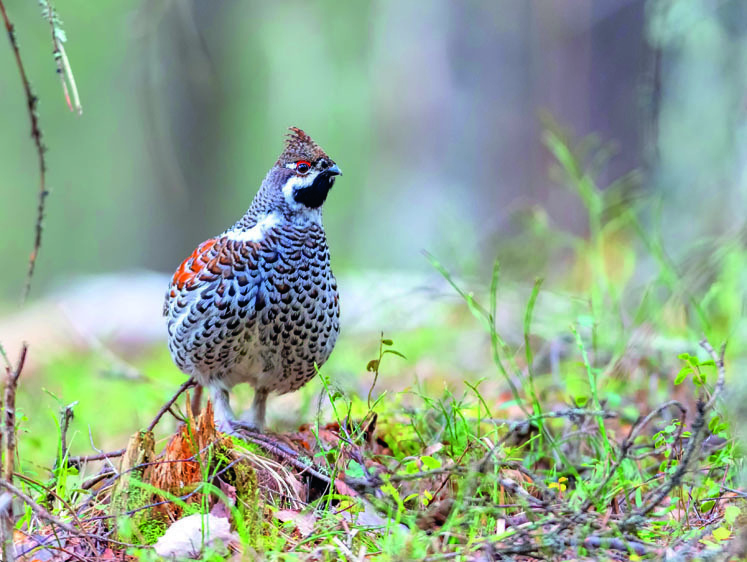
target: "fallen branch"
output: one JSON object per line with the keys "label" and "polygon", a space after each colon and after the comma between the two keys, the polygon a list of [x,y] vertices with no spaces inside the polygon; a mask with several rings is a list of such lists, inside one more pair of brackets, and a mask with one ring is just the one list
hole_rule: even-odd
{"label": "fallen branch", "polygon": [[81,464],[87,462],[102,460],[110,458],[115,458],[123,455],[126,449],[115,450],[115,451],[99,453],[91,455],[84,455],[71,457],[67,460],[69,464]]}
{"label": "fallen branch", "polygon": [[181,394],[189,388],[196,385],[198,383],[193,378],[189,378],[186,382],[182,384],[173,396],[164,404],[146,429],[146,431],[152,431],[166,412],[170,410],[171,407]]}
{"label": "fallen branch", "polygon": [[54,516],[36,502],[29,496],[5,480],[0,480],[0,487],[4,488],[14,495],[31,508],[34,513],[41,518],[46,520],[56,526],[74,535],[79,535],[83,536],[88,535],[83,531],[78,529]]}

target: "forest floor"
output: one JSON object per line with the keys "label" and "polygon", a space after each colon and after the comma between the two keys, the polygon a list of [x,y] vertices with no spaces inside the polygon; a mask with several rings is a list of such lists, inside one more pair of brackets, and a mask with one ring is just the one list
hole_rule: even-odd
{"label": "forest floor", "polygon": [[[549,342],[531,335],[531,309],[526,320],[527,347],[510,348],[490,326],[495,303],[484,308],[470,295],[468,305],[487,329],[485,351],[491,354],[496,375],[439,386],[415,378],[406,387],[396,384],[409,365],[393,342],[382,337],[374,357],[367,364],[369,392],[340,387],[323,372],[319,376],[322,406],[310,422],[288,432],[226,436],[215,431],[209,402],[195,416],[190,389],[180,388],[150,423],[105,459],[99,450],[72,457],[65,407],[52,440],[59,456],[51,472],[23,461],[14,483],[26,498],[14,536],[18,560],[155,560],[164,558],[215,560],[428,560],[725,559],[744,555],[745,546],[736,536],[745,519],[744,493],[737,482],[741,463],[733,423],[722,411],[727,378],[721,353],[706,340],[689,344],[690,352],[673,353],[656,349],[657,339],[637,336],[616,353],[587,349],[592,332],[570,328],[570,336]],[[154,434],[162,424],[176,425],[176,432]],[[389,365],[396,376],[382,374]],[[20,435],[21,444],[34,433]]]}
{"label": "forest floor", "polygon": [[[6,371],[0,487],[0,531],[14,543],[4,558],[28,561],[156,560],[164,557],[209,560],[722,560],[747,558],[745,493],[739,484],[744,462],[737,440],[745,438],[747,389],[738,370],[745,365],[744,273],[747,269],[744,233],[731,239],[701,240],[675,264],[652,227],[643,226],[642,209],[648,208],[629,177],[600,188],[584,163],[593,157],[549,130],[544,141],[556,160],[555,178],[577,194],[588,214],[589,236],[557,231],[543,212],[529,212],[522,235],[494,247],[515,282],[502,281],[497,261],[489,281],[468,287],[429,255],[440,282],[438,299],[432,293],[405,314],[426,313],[411,327],[386,336],[347,330],[317,378],[295,394],[271,399],[270,433],[227,436],[216,432],[209,404],[197,402],[172,364],[162,341],[157,352],[122,361],[103,344],[85,352],[69,351],[23,371],[23,361],[3,352]],[[410,302],[405,298],[368,323],[376,330]],[[553,272],[545,283],[515,291],[533,271]],[[238,389],[237,403],[248,403],[247,389]],[[372,302],[373,291],[362,291],[360,301]]]}

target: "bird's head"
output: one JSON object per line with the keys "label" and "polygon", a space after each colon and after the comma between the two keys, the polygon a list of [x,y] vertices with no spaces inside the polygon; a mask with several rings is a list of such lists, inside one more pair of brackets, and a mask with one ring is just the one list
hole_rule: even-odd
{"label": "bird's head", "polygon": [[298,128],[292,127],[287,137],[285,147],[276,164],[274,169],[286,203],[292,211],[302,211],[306,209],[316,209],[322,206],[337,176],[341,175],[341,171],[335,163],[305,132]]}

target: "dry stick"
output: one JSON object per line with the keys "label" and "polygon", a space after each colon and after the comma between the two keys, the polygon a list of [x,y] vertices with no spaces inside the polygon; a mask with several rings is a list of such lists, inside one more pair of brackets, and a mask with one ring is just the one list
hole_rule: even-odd
{"label": "dry stick", "polygon": [[[16,472],[14,476],[18,477],[30,484],[38,487],[42,489],[48,494],[53,496],[62,503],[74,519],[78,527],[82,529],[82,522],[70,503],[66,499],[59,495],[52,489],[33,479],[20,473]],[[91,550],[95,552],[95,548],[90,537],[85,537]]]}
{"label": "dry stick", "polygon": [[4,426],[3,430],[5,439],[5,456],[2,475],[11,483],[14,471],[15,451],[16,446],[15,439],[15,402],[17,383],[24,365],[28,348],[25,342],[22,347],[18,363],[14,372],[7,372],[4,396]]}
{"label": "dry stick", "polygon": [[[26,538],[35,542],[36,544],[16,552],[20,559],[24,560],[28,559],[28,556],[33,556],[32,553],[38,549],[41,550],[50,550],[69,555],[67,560],[74,558],[83,562],[88,562],[88,560],[73,552],[61,546],[52,544],[46,544],[40,541],[38,537],[32,535],[22,530],[18,531],[23,533]],[[34,557],[33,560],[39,560],[38,558]]]}
{"label": "dry stick", "polygon": [[138,546],[128,543],[124,543],[86,532],[81,529],[77,529],[71,525],[54,516],[36,502],[29,496],[5,480],[0,480],[0,487],[4,488],[17,497],[32,509],[37,516],[48,521],[55,526],[60,528],[73,535],[109,543],[130,546]]}
{"label": "dry stick", "polygon": [[33,276],[37,257],[41,246],[42,234],[42,223],[44,214],[45,200],[48,194],[46,187],[46,168],[45,151],[36,106],[39,99],[34,95],[23,64],[13,26],[8,17],[3,1],[0,0],[0,13],[3,19],[19,72],[26,99],[31,128],[31,135],[36,148],[40,176],[39,193],[35,229],[34,244],[30,256],[26,281],[22,295],[22,301],[25,301],[30,291]]}
{"label": "dry stick", "polygon": [[595,535],[591,535],[580,541],[569,540],[570,546],[583,546],[594,549],[603,548],[625,552],[633,551],[639,556],[643,556],[649,552],[647,545],[641,542],[626,540],[615,538],[600,537]]}
{"label": "dry stick", "polygon": [[163,415],[167,412],[182,393],[189,388],[197,384],[193,378],[189,378],[186,382],[182,384],[176,392],[161,408],[146,430],[148,431],[152,431],[158,423]]}
{"label": "dry stick", "polygon": [[686,408],[678,401],[672,400],[657,407],[644,417],[639,419],[631,428],[628,435],[620,446],[620,450],[619,457],[614,465],[608,472],[606,477],[603,482],[599,485],[595,494],[589,496],[581,506],[580,511],[585,511],[589,509],[594,499],[598,497],[615,474],[625,460],[630,457],[630,451],[635,440],[646,425],[657,415],[664,410],[670,407],[675,407],[679,409],[683,417],[683,423],[687,412]]}
{"label": "dry stick", "polygon": [[302,471],[301,474],[307,472],[329,485],[332,483],[330,476],[325,475],[321,472],[312,464],[307,464],[278,446],[279,444],[264,440],[253,435],[245,434],[241,436],[255,444],[284,459],[297,468]]}
{"label": "dry stick", "polygon": [[74,404],[68,404],[60,413],[60,458],[57,462],[67,458],[68,454],[67,439],[67,434],[70,423],[74,417],[73,410]]}
{"label": "dry stick", "polygon": [[1,342],[0,345],[0,358],[1,356],[5,365],[6,369],[12,369],[12,365],[2,344]]}
{"label": "dry stick", "polygon": [[[3,403],[0,412],[3,416],[1,434],[5,443],[0,442],[0,447],[4,444],[4,448],[0,448],[0,454],[5,455],[0,467],[0,484],[7,484],[12,485],[16,450],[15,429],[15,400],[17,383],[24,366],[27,352],[27,346],[24,342],[15,371],[6,366],[5,388],[3,395]],[[14,512],[11,495],[6,493],[3,501],[4,505],[0,517],[0,535],[2,539],[1,548],[3,559],[10,561],[15,559],[13,545]]]}
{"label": "dry stick", "polygon": [[697,457],[696,453],[700,448],[705,436],[705,416],[712,407],[723,389],[725,378],[724,358],[725,350],[725,344],[723,344],[718,355],[705,337],[700,342],[701,347],[709,353],[717,367],[718,373],[717,383],[709,400],[705,403],[700,402],[697,406],[698,413],[691,427],[691,437],[682,459],[675,472],[657,489],[650,495],[647,504],[625,520],[624,525],[629,525],[633,524],[653,511],[675,486],[679,484],[684,476],[690,469],[693,462]]}
{"label": "dry stick", "polygon": [[121,456],[125,453],[126,449],[123,448],[118,450],[107,452],[99,453],[91,455],[83,455],[81,456],[69,457],[68,462],[70,464],[78,464],[91,461],[104,460],[109,458],[113,458]]}
{"label": "dry stick", "polygon": [[37,503],[29,496],[5,480],[0,480],[0,486],[6,489],[30,507],[35,514],[41,518],[46,520],[58,527],[74,535],[86,535],[86,533],[59,519],[51,514]]}

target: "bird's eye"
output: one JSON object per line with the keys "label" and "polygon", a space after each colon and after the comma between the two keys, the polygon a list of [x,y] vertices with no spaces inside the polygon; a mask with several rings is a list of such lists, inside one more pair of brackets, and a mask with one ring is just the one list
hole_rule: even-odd
{"label": "bird's eye", "polygon": [[302,160],[297,162],[296,167],[296,172],[301,175],[305,175],[309,172],[311,168],[311,164],[307,161]]}

